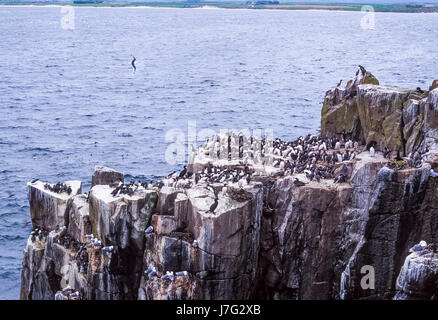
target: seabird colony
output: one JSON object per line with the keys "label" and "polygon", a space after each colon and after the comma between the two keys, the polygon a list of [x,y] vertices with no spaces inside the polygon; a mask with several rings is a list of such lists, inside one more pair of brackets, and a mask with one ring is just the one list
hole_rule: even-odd
{"label": "seabird colony", "polygon": [[[46,183],[44,185],[44,189],[56,193],[62,193],[66,192],[69,196],[70,195],[72,191],[71,187],[67,185],[64,183],[59,182],[53,185],[48,183]],[[37,178],[30,183],[34,183],[39,180]]]}
{"label": "seabird colony", "polygon": [[[164,186],[185,189],[200,185],[213,190],[217,200],[218,192],[210,185],[215,184],[223,185],[220,194],[225,195],[229,189],[241,189],[258,176],[293,176],[299,174],[304,174],[308,180],[319,182],[323,179],[332,179],[336,183],[348,182],[348,170],[346,165],[340,166],[339,163],[353,161],[359,153],[368,149],[370,156],[374,157],[376,153],[375,144],[371,143],[367,146],[360,146],[358,141],[346,140],[345,136],[326,138],[316,135],[301,136],[293,141],[284,141],[278,138],[273,140],[265,138],[257,139],[252,136],[248,138],[240,133],[229,132],[214,135],[203,145],[196,149],[192,144],[191,164],[198,163],[202,164],[202,169],[195,172],[185,166],[181,172],[173,172],[166,177],[155,182],[140,181],[136,183],[132,179],[127,185],[119,181],[110,183],[111,193],[113,197],[134,195],[136,191],[156,189],[160,189]],[[85,249],[100,250],[105,254],[110,256],[116,249],[113,245],[102,246],[102,242],[91,234],[86,234],[85,243],[79,243],[67,235],[60,237],[56,242],[67,248],[74,247],[77,251],[78,266],[86,269],[88,262],[88,255]],[[160,278],[164,280],[174,281],[176,277],[183,277],[188,276],[188,271],[167,271],[163,274],[157,271],[155,267],[151,265],[144,273],[150,278]],[[417,151],[403,159],[398,155],[396,160],[405,160],[407,165],[413,167],[421,167],[423,154]],[[71,187],[59,182],[53,185],[45,183],[44,188],[52,192],[72,194]],[[32,241],[41,240],[47,236],[47,231],[37,228],[32,231]],[[79,298],[79,292],[66,288],[62,293],[71,298]],[[301,187],[307,184],[295,177],[293,182],[296,187]],[[411,249],[413,251],[422,250],[425,246],[423,242]],[[153,233],[155,229],[149,225],[144,234]],[[216,200],[210,209],[212,214],[218,205]],[[386,158],[391,152],[386,147],[383,153]],[[195,239],[192,244],[195,249],[199,245]],[[269,206],[264,210],[275,211]],[[39,180],[35,179],[33,183]]]}
{"label": "seabird colony", "polygon": [[[192,171],[185,166],[181,172],[173,172],[164,178],[153,183],[132,180],[127,184],[117,181],[108,185],[113,189],[111,193],[114,197],[124,195],[133,196],[136,191],[141,189],[148,190],[156,188],[160,189],[164,186],[179,189],[186,189],[199,185],[209,187],[213,184],[223,184],[221,194],[226,194],[231,187],[240,189],[249,184],[256,176],[292,176],[298,174],[304,174],[308,180],[319,182],[323,179],[332,179],[336,183],[346,182],[348,178],[348,171],[346,165],[340,167],[339,163],[353,161],[359,153],[368,149],[371,157],[376,155],[375,144],[371,143],[368,147],[360,145],[358,141],[344,139],[343,135],[339,138],[335,137],[327,138],[310,134],[292,141],[284,141],[278,138],[273,140],[265,138],[257,139],[252,136],[248,138],[240,133],[229,132],[214,135],[203,145],[197,149],[192,145],[191,164],[196,157],[196,162],[202,164],[202,170]],[[422,165],[422,154],[417,151],[409,155],[405,160],[407,165],[413,167],[418,167]],[[295,177],[294,182],[295,186],[299,187],[307,184]],[[387,157],[391,152],[386,149],[383,154]],[[154,231],[148,229],[148,233]]]}

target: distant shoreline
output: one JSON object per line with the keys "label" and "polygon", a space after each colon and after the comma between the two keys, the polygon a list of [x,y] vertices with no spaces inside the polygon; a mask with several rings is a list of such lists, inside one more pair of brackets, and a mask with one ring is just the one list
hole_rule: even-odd
{"label": "distant shoreline", "polygon": [[438,4],[432,4],[415,7],[410,7],[406,5],[359,4],[351,3],[293,3],[267,4],[257,4],[257,2],[164,2],[104,2],[100,3],[91,1],[80,3],[67,2],[63,3],[55,2],[34,2],[30,3],[13,1],[9,2],[0,3],[0,7],[60,7],[64,6],[85,7],[140,8],[170,8],[193,9],[230,9],[273,10],[318,11],[360,11],[364,5],[372,6],[375,13],[376,12],[415,13],[438,13]]}

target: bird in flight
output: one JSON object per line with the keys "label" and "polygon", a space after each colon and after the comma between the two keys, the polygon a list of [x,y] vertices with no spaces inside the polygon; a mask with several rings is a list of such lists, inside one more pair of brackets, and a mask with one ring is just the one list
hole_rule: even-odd
{"label": "bird in flight", "polygon": [[136,71],[136,67],[135,64],[136,58],[133,56],[132,55],[133,58],[131,62],[132,67],[134,72]]}

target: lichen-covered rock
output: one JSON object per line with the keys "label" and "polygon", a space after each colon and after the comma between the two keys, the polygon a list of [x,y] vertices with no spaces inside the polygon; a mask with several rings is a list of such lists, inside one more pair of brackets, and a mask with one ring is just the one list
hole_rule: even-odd
{"label": "lichen-covered rock", "polygon": [[410,90],[405,89],[384,87],[372,85],[360,85],[358,89],[358,111],[366,145],[375,142],[378,150],[383,151],[385,147],[392,151],[404,154],[404,142],[402,132],[402,119],[403,105],[410,93]]}
{"label": "lichen-covered rock", "polygon": [[[438,110],[437,95],[432,86],[430,92],[418,90],[413,90],[379,86],[377,81],[373,81],[374,77],[366,71],[359,69],[354,80],[350,80],[344,90],[340,87],[327,91],[322,109],[321,132],[322,136],[337,136],[343,140],[350,139],[360,141],[368,146],[374,145],[377,150],[388,151],[391,156],[396,156],[398,151],[402,156],[413,153],[418,150],[423,150],[435,148],[435,141],[431,141],[430,136],[437,138],[437,116],[434,110]],[[369,77],[363,77],[363,71]]]}
{"label": "lichen-covered rock", "polygon": [[103,166],[95,166],[93,175],[92,176],[92,188],[96,185],[107,185],[111,183],[118,182],[124,182],[124,177],[122,173],[118,172],[114,169]]}
{"label": "lichen-covered rock", "polygon": [[358,112],[357,99],[356,100],[358,86],[362,84],[369,84],[378,85],[379,83],[377,79],[370,73],[366,71],[363,67],[359,67],[356,73],[355,79],[350,81],[346,84],[345,88],[341,88],[340,84],[334,89],[327,91],[325,97],[321,113],[321,134],[324,136],[345,135],[356,141],[363,139],[361,125]]}

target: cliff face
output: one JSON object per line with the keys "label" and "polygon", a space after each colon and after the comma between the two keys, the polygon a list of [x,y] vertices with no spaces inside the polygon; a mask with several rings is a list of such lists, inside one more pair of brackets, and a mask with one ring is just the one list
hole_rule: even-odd
{"label": "cliff face", "polygon": [[[354,79],[326,93],[322,114],[321,135],[288,142],[251,138],[233,134],[216,135],[192,154],[187,172],[168,176],[155,184],[137,183],[123,184],[123,175],[108,168],[96,167],[91,192],[82,195],[80,182],[67,182],[71,193],[52,191],[41,182],[28,183],[33,231],[24,250],[21,299],[360,299],[386,299],[435,298],[438,278],[435,247],[428,247],[421,255],[408,250],[421,240],[431,243],[438,243],[438,205],[435,200],[438,194],[438,169],[438,88],[431,87],[429,92],[378,86],[377,78],[360,67]],[[373,268],[375,277],[374,286],[362,288],[363,266]]]}

